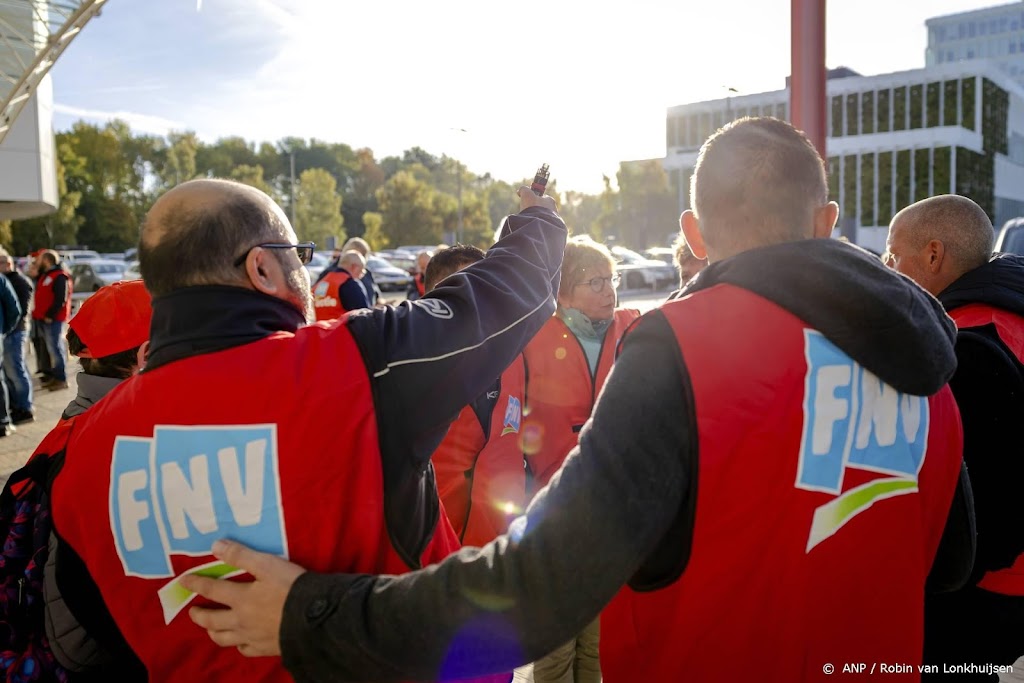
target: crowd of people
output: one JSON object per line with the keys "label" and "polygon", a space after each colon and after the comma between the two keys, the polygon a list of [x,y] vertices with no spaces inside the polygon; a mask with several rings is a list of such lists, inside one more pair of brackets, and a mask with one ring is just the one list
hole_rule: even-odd
{"label": "crowd of people", "polygon": [[[196,180],[171,189],[153,205],[140,234],[139,257],[143,280],[103,287],[72,319],[64,342],[59,262],[43,254],[34,301],[53,357],[67,344],[82,364],[78,396],[29,462],[44,467],[52,524],[39,612],[54,658],[31,660],[64,675],[120,680],[508,681],[530,662],[535,683],[734,680],[810,681],[865,661],[898,666],[875,675],[983,681],[1024,654],[1024,529],[1015,510],[1019,463],[1013,429],[1024,405],[1024,258],[992,253],[994,231],[986,213],[970,198],[944,194],[913,204],[895,215],[883,259],[831,237],[838,217],[820,155],[802,133],[776,118],[751,118],[725,125],[701,147],[676,252],[682,287],[646,316],[618,305],[616,262],[606,247],[585,236],[569,237],[552,199],[520,188],[520,206],[487,252],[462,244],[425,255],[411,301],[379,306],[363,240],[351,239],[312,286],[305,269],[315,245],[299,242],[280,207],[258,190],[225,180]],[[54,358],[50,388],[67,386]]]}

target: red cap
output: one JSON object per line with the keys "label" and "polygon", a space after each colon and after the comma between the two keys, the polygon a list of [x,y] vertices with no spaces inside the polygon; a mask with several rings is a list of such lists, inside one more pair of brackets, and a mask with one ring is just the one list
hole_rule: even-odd
{"label": "red cap", "polygon": [[83,358],[101,358],[141,346],[149,337],[152,314],[151,297],[141,280],[118,282],[104,286],[84,302],[75,316],[70,320],[69,325],[76,333],[86,348],[78,355]]}

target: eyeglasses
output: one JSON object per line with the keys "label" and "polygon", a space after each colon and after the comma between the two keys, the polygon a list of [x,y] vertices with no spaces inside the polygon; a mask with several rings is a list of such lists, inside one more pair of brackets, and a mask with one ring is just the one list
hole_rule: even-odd
{"label": "eyeglasses", "polygon": [[251,250],[257,247],[269,249],[296,249],[297,256],[302,264],[308,264],[312,259],[316,244],[313,242],[304,242],[299,244],[276,243],[263,243],[252,246],[244,253],[235,260],[234,265],[236,267],[240,266],[245,260]]}
{"label": "eyeglasses", "polygon": [[578,287],[585,285],[589,285],[590,289],[595,293],[599,293],[603,291],[606,283],[610,284],[613,288],[617,288],[621,280],[620,275],[616,274],[608,277],[596,277],[589,280],[578,283],[574,286]]}

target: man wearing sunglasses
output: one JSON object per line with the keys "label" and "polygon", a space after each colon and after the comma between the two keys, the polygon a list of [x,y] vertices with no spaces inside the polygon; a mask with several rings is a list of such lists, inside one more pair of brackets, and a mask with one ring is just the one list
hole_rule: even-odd
{"label": "man wearing sunglasses", "polygon": [[59,543],[55,577],[73,615],[112,649],[136,655],[152,680],[291,680],[279,659],[247,660],[237,649],[220,650],[182,613],[194,598],[179,582],[189,572],[226,576],[234,572],[211,556],[211,544],[225,534],[320,570],[402,573],[441,559],[459,546],[441,509],[429,460],[451,421],[503,371],[550,315],[566,231],[551,199],[521,190],[521,213],[509,217],[509,236],[494,245],[484,260],[453,276],[435,295],[394,307],[364,310],[332,322],[307,325],[314,315],[307,270],[314,245],[298,241],[282,210],[259,190],[226,180],[196,180],[171,189],[153,205],[141,233],[139,259],[145,285],[154,297],[150,352],[145,372],[123,383],[73,423],[47,453],[63,464],[52,486],[52,518]]}

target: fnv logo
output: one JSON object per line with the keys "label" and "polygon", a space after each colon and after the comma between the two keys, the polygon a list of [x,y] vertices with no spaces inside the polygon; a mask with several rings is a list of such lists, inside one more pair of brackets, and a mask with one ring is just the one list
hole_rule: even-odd
{"label": "fnv logo", "polygon": [[509,396],[509,398],[503,422],[502,436],[511,433],[518,433],[520,429],[522,414],[521,402],[517,397]]}
{"label": "fnv logo", "polygon": [[[917,478],[926,456],[930,414],[927,398],[899,392],[850,358],[817,331],[805,330],[805,349],[807,370],[803,408],[804,421],[796,488],[831,493],[838,497],[815,510],[807,545],[807,551],[834,534],[846,523],[878,502],[893,497],[917,492]],[[851,468],[889,475],[845,491],[843,485],[845,472]]]}
{"label": "fnv logo", "polygon": [[[125,575],[146,578],[173,577],[172,555],[209,556],[214,540],[227,537],[286,558],[288,552],[279,485],[276,424],[233,426],[157,426],[153,438],[118,437],[114,444],[109,495],[110,525]],[[190,596],[177,596],[171,584],[161,589],[161,601],[169,588],[176,608],[169,613],[165,603],[165,616],[169,622]]]}

